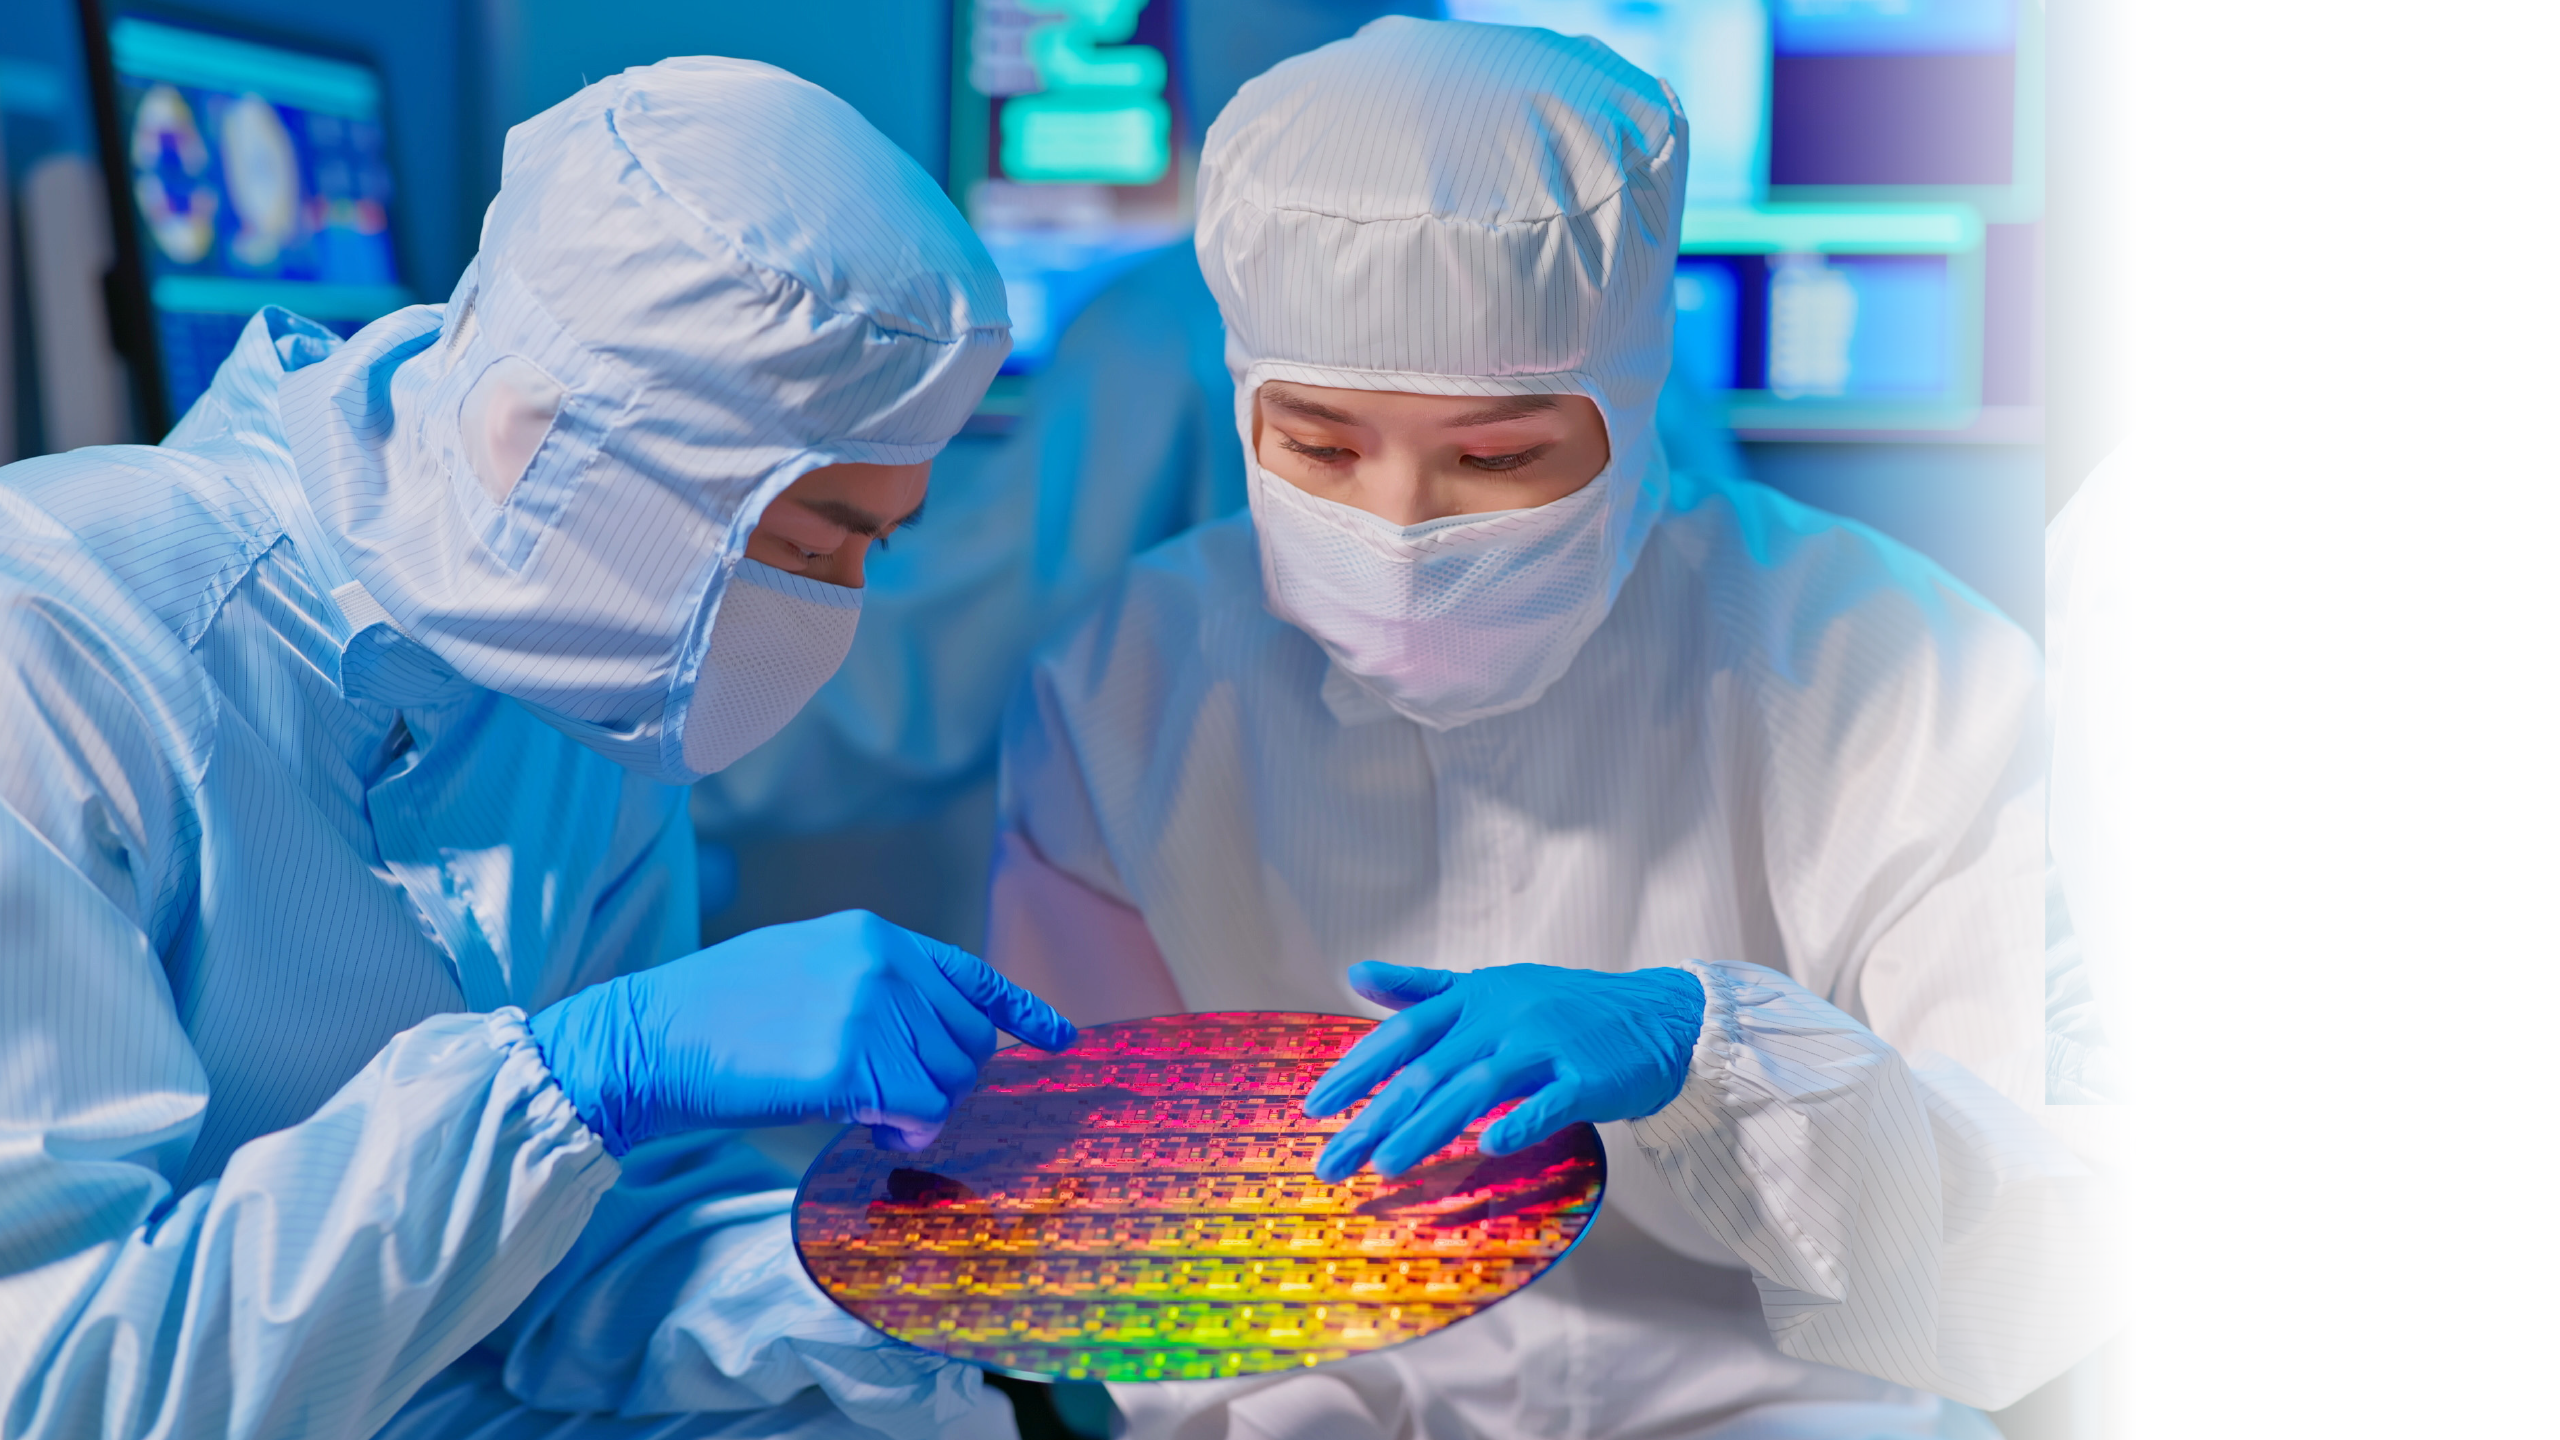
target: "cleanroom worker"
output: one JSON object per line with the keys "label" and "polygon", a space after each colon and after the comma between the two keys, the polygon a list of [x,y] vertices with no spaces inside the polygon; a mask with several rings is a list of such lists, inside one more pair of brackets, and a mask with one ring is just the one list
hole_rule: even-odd
{"label": "cleanroom worker", "polygon": [[[1189,238],[1147,255],[1101,289],[1067,326],[1046,366],[1028,379],[1017,428],[936,477],[933,526],[876,565],[866,604],[866,643],[774,739],[695,788],[694,815],[705,838],[740,844],[840,829],[924,823],[992,778],[1002,711],[1036,649],[1108,587],[1131,558],[1193,526],[1245,508],[1245,473],[1233,430],[1233,384],[1224,367],[1224,328]],[[1348,35],[1383,15],[1440,16],[1440,0],[1186,0],[1175,9],[1176,73],[1192,147],[1241,84],[1287,58]],[[1661,407],[1659,419],[1680,484],[1740,473],[1741,463],[1714,398],[1691,394]],[[983,903],[985,876],[947,875],[971,912]],[[967,646],[934,643],[957,628],[972,637]]]}
{"label": "cleanroom worker", "polygon": [[[1002,712],[1037,647],[1094,600],[1136,554],[1246,503],[1219,317],[1188,239],[1145,256],[1102,289],[1065,329],[1046,367],[1029,378],[1019,426],[936,481],[934,526],[884,560],[869,590],[866,643],[777,738],[696,789],[695,816],[705,836],[724,841],[913,822],[992,780]],[[1190,149],[1241,83],[1286,58],[1343,37],[1384,14],[1442,14],[1441,0],[1185,0],[1175,8],[1176,74]],[[967,891],[953,906],[975,917],[986,894],[984,871],[947,878]],[[969,634],[968,645],[934,643],[956,629]]]}
{"label": "cleanroom worker", "polygon": [[839,665],[859,615],[864,549],[922,501],[930,460],[975,405],[1009,345],[999,277],[933,182],[839,100],[770,66],[690,58],[608,78],[512,131],[479,254],[447,304],[401,310],[345,341],[275,308],[253,318],[207,394],[161,446],[73,451],[0,472],[0,1411],[12,1436],[833,1435],[1012,1434],[1009,1411],[969,1373],[891,1343],[836,1310],[801,1272],[788,1239],[789,1180],[722,1129],[835,1117],[909,1149],[929,1139],[1005,1029],[1056,1046],[1072,1031],[971,957],[856,913],[753,933],[699,954],[685,785],[765,739]]}
{"label": "cleanroom worker", "polygon": [[1300,1373],[1111,1389],[1135,1437],[1902,1436],[1990,1432],[1965,1406],[2007,1405],[2103,1340],[2107,1180],[2038,1122],[2044,1087],[2042,774],[2037,654],[2022,632],[1934,565],[1865,529],[1731,481],[1675,504],[1651,422],[1666,370],[1686,123],[1665,88],[1596,42],[1522,28],[1387,19],[1248,83],[1212,127],[1200,174],[1199,259],[1224,313],[1251,508],[1144,556],[1094,614],[1040,658],[1008,722],[989,958],[1085,1020],[1190,1008],[1397,1012],[1314,1088],[1310,1113],[1338,1113],[1379,1087],[1319,1157],[1317,1180],[1411,1167],[1508,1099],[1484,1147],[1515,1150],[1572,1121],[1602,1122],[1612,1162],[1604,1210],[1573,1255],[1524,1292],[1424,1340]]}

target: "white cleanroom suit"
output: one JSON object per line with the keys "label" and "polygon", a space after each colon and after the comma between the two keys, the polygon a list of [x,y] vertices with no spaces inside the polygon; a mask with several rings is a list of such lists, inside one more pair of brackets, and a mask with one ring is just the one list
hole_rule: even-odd
{"label": "white cleanroom suit", "polygon": [[[1035,648],[1093,600],[1138,552],[1244,505],[1243,479],[1228,422],[1231,382],[1222,365],[1220,320],[1187,239],[1143,258],[1101,290],[1067,327],[1046,367],[1028,380],[1020,425],[1000,441],[965,442],[936,477],[932,524],[868,565],[866,638],[831,684],[766,746],[696,788],[693,811],[705,834],[729,840],[912,823],[991,780],[1002,710]],[[1187,0],[1176,8],[1179,83],[1192,141],[1245,80],[1296,53],[1347,35],[1384,13],[1441,13],[1435,0]],[[983,872],[964,902],[972,909],[983,899]],[[966,631],[969,644],[940,644],[937,637]]]}
{"label": "white cleanroom suit", "polygon": [[788,1240],[789,1179],[732,1138],[676,1138],[610,1158],[529,1036],[525,1016],[593,983],[694,949],[693,848],[679,783],[767,732],[845,653],[848,603],[769,576],[738,586],[742,543],[773,495],[822,464],[927,460],[973,407],[1008,345],[1000,282],[933,183],[840,101],[769,66],[681,59],[607,79],[514,130],[479,256],[449,304],[401,310],[345,342],[279,309],[263,311],[166,445],[83,450],[0,469],[0,1272],[0,1429],[25,1437],[530,1435],[582,1420],[578,1433],[916,1434],[1010,1421],[972,1374],[895,1347],[836,1310],[800,1271]]}
{"label": "white cleanroom suit", "polygon": [[[1707,1008],[1684,1088],[1663,1111],[1609,1127],[1612,1199],[1590,1241],[1528,1291],[1432,1338],[1293,1377],[1113,1390],[1140,1436],[1916,1435],[1968,1422],[1934,1395],[1996,1408],[2062,1370],[2108,1334],[2109,1182],[2039,1121],[2044,1096],[2042,762],[2037,654],[2017,628],[1931,563],[1869,531],[1737,482],[1672,499],[1651,424],[1668,359],[1683,120],[1663,88],[1594,42],[1523,29],[1387,20],[1250,82],[1213,127],[1201,174],[1200,260],[1224,312],[1247,452],[1262,382],[1444,394],[1583,394],[1607,422],[1613,457],[1593,486],[1557,502],[1526,564],[1495,525],[1467,544],[1518,587],[1449,580],[1464,607],[1430,614],[1426,651],[1374,645],[1378,603],[1348,584],[1291,588],[1288,577],[1367,574],[1356,552],[1320,553],[1307,525],[1267,523],[1287,482],[1257,473],[1250,516],[1208,526],[1141,559],[1097,614],[1042,658],[1008,725],[991,958],[1062,1003],[1365,1011],[1342,973],[1360,959],[1467,970],[1520,962],[1614,970],[1684,965],[1702,982]],[[1370,548],[1393,564],[1437,534],[1416,526]],[[1443,660],[1487,654],[1485,685],[1451,684]],[[1487,637],[1530,635],[1539,652],[1515,658]]]}

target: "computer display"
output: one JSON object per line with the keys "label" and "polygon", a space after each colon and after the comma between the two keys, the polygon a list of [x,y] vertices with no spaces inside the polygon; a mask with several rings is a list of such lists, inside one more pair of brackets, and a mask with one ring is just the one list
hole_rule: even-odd
{"label": "computer display", "polygon": [[1699,390],[1763,391],[1780,400],[1849,396],[1877,399],[1936,397],[1948,389],[1955,289],[1946,255],[1685,255],[1675,278],[1676,360],[1685,380]]}
{"label": "computer display", "polygon": [[1757,0],[1447,0],[1451,19],[1536,27],[1598,39],[1628,61],[1669,83],[1689,118],[1691,151],[1686,200],[1691,211],[1746,206],[1761,198],[1764,174],[1770,16]]}
{"label": "computer display", "polygon": [[1692,163],[1676,288],[1674,400],[1715,405],[1743,431],[1955,430],[1975,424],[1987,403],[2015,410],[2033,403],[2033,323],[2019,323],[2020,296],[2032,304],[2041,147],[2037,17],[2015,0],[1448,0],[1452,18],[1535,26],[1596,37],[1670,85],[1691,120]]}
{"label": "computer display", "polygon": [[1186,235],[1192,219],[1179,162],[1181,104],[1172,40],[1174,0],[961,0],[955,7],[959,69],[954,88],[951,186],[1005,279],[1015,342],[1005,373],[1025,374],[1045,365],[1061,330],[1091,296],[1142,254]]}
{"label": "computer display", "polygon": [[248,318],[262,305],[280,305],[346,334],[413,299],[397,264],[391,230],[394,187],[382,122],[383,92],[377,71],[358,62],[158,19],[126,15],[109,26],[108,42],[126,163],[125,184],[138,234],[167,415],[180,416],[202,394]]}
{"label": "computer display", "polygon": [[[1674,402],[1713,407],[1744,431],[1962,430],[1990,407],[2025,415],[2035,402],[2035,226],[2041,207],[2040,15],[2021,0],[1446,0],[1450,18],[1592,35],[1672,86],[1690,120],[1691,156],[1679,272]],[[960,0],[951,185],[1005,276],[1016,331],[1010,376],[1039,370],[1081,305],[1145,251],[1181,239],[1191,225],[1171,0]],[[1001,379],[987,402],[992,413],[1014,394]]]}
{"label": "computer display", "polygon": [[[1778,0],[1772,15],[1770,185],[1781,195],[1792,187],[1899,187],[1930,191],[1999,191],[2020,180],[2017,0]],[[1996,209],[2003,197],[1982,195]]]}

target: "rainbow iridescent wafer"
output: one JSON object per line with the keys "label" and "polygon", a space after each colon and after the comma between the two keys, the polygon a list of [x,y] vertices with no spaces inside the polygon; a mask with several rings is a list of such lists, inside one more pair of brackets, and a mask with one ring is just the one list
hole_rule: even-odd
{"label": "rainbow iridescent wafer", "polygon": [[1392,1182],[1368,1171],[1331,1185],[1311,1173],[1318,1150],[1350,1117],[1308,1120],[1299,1105],[1316,1080],[1375,1023],[1361,1017],[1229,1011],[1087,1026],[1075,1048],[1053,1055],[1020,1045],[998,1053],[931,1149],[912,1156],[873,1149],[865,1126],[847,1129],[812,1164],[795,1203],[795,1240],[808,1273],[846,1311],[897,1338],[946,1355],[1024,1376],[1125,1381],[1214,1378],[1307,1366],[1420,1338],[1525,1287],[1573,1246],[1599,1204],[1605,1173],[1598,1133],[1577,1124],[1523,1153],[1489,1158],[1475,1148],[1488,1116],[1422,1164]]}

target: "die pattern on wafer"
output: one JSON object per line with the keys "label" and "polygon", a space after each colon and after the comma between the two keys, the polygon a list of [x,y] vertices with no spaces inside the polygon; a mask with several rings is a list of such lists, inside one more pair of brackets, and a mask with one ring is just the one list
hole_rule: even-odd
{"label": "die pattern on wafer", "polygon": [[1604,1173],[1597,1133],[1579,1125],[1512,1157],[1480,1155],[1475,1140],[1496,1111],[1405,1176],[1388,1181],[1369,1171],[1330,1185],[1311,1173],[1318,1150],[1350,1117],[1309,1120],[1298,1108],[1309,1088],[1375,1022],[1314,1014],[1218,1013],[1096,1025],[1060,1055],[1017,1046],[995,1056],[934,1147],[913,1155],[874,1150],[863,1127],[847,1130],[812,1165],[795,1208],[796,1243],[812,1277],[845,1310],[896,1338],[961,1359],[1029,1376],[1111,1380],[1210,1378],[1301,1367],[1415,1339],[1462,1320],[1528,1284],[1573,1245],[1598,1205]]}

